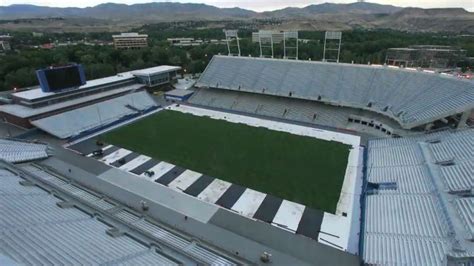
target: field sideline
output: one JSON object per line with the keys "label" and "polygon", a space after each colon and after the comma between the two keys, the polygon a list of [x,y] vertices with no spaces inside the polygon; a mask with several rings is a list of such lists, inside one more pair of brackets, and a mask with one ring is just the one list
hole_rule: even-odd
{"label": "field sideline", "polygon": [[344,144],[255,127],[181,113],[176,111],[163,111],[134,123],[107,133],[100,138],[104,141],[112,144],[208,175],[311,207],[333,213],[335,212],[345,174],[350,146]]}

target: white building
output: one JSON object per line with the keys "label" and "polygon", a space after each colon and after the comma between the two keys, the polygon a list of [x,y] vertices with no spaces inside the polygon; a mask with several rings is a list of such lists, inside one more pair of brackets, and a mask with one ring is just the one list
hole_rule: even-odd
{"label": "white building", "polygon": [[144,34],[134,33],[122,33],[119,35],[113,35],[114,45],[116,49],[137,49],[144,48],[148,46],[148,35]]}

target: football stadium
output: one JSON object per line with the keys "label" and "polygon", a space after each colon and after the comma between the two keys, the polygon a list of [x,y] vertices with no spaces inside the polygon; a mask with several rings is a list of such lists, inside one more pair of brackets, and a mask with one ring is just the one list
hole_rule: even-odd
{"label": "football stadium", "polygon": [[0,139],[0,194],[2,198],[0,212],[0,261],[22,264],[187,264],[224,265],[261,264],[288,265],[469,265],[474,263],[474,82],[448,75],[400,67],[216,55],[193,85],[182,89],[182,68],[175,66],[158,66],[94,80],[85,80],[81,64],[37,70],[39,86],[13,92],[0,104],[1,133],[7,137]]}

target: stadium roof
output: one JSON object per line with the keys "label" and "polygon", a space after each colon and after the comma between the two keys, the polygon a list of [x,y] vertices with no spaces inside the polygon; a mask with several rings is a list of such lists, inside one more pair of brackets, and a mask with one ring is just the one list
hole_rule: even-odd
{"label": "stadium roof", "polygon": [[116,94],[122,93],[133,90],[139,89],[144,86],[141,84],[135,84],[115,89],[97,93],[79,98],[61,102],[54,104],[36,108],[32,108],[25,106],[17,104],[0,105],[0,111],[14,115],[18,117],[25,118],[31,117],[60,109],[65,108],[76,105],[85,103],[105,97],[109,97]]}
{"label": "stadium roof", "polygon": [[[80,89],[86,89],[98,86],[107,85],[112,83],[124,81],[132,79],[134,76],[129,72],[124,72],[113,76],[87,81],[87,84],[83,85],[78,88],[74,88],[73,90]],[[54,95],[67,94],[72,90],[65,90],[58,92],[44,92],[39,88],[29,90],[23,91],[12,94],[15,97],[24,99],[31,100],[42,98]]]}
{"label": "stadium roof", "polygon": [[138,70],[120,73],[116,75],[87,81],[85,85],[80,86],[80,87],[67,90],[63,90],[58,92],[44,92],[38,87],[31,89],[11,94],[14,97],[27,100],[35,100],[55,95],[67,94],[75,90],[87,89],[111,84],[131,80],[136,76],[144,76],[154,75],[167,72],[180,70],[182,68],[177,66],[162,65],[160,66],[154,67]]}
{"label": "stadium roof", "polygon": [[136,76],[148,76],[160,74],[169,72],[173,71],[177,71],[181,69],[181,67],[175,66],[162,65],[160,66],[154,67],[140,70],[132,71],[131,73]]}
{"label": "stadium roof", "polygon": [[126,37],[124,38],[131,37],[148,37],[148,35],[146,34],[141,34],[133,32],[129,33],[122,33],[119,35],[112,35],[113,38],[122,38]]}
{"label": "stadium roof", "polygon": [[214,56],[196,84],[197,87],[206,87],[242,91],[287,97],[299,98],[368,110],[385,115],[395,120],[405,128],[413,128],[452,115],[474,108],[474,82],[438,74],[376,66],[274,59],[221,56]]}

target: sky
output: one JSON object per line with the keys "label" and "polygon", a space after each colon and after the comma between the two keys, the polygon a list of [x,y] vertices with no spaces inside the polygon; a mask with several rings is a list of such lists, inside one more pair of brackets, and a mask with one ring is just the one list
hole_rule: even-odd
{"label": "sky", "polygon": [[[302,7],[313,4],[319,4],[324,2],[341,3],[350,3],[356,0],[323,0],[319,1],[303,0],[217,0],[182,0],[164,1],[142,0],[77,0],[73,1],[57,0],[0,0],[0,6],[3,6],[15,4],[32,4],[44,6],[67,7],[71,6],[78,7],[84,7],[93,6],[102,3],[110,2],[126,4],[157,2],[171,2],[194,3],[203,3],[220,7],[239,7],[256,11],[266,11],[284,8],[289,6],[298,7]],[[461,7],[469,11],[474,12],[474,0],[370,0],[366,2],[382,4],[389,4],[404,7],[440,8],[451,7]]]}

